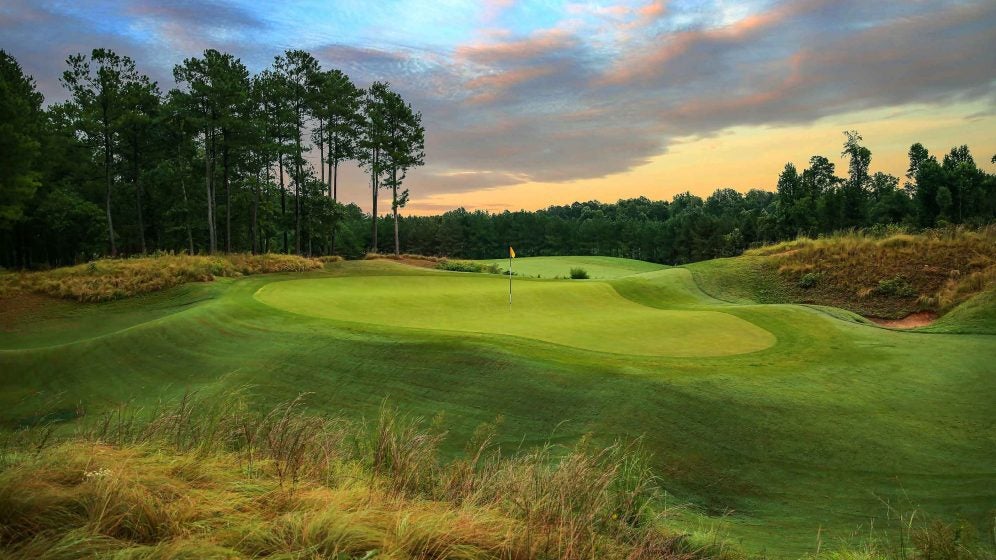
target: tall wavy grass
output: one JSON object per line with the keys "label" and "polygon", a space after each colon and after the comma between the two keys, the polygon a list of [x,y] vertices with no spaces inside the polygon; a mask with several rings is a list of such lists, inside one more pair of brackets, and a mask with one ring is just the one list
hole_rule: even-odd
{"label": "tall wavy grass", "polygon": [[[500,420],[480,427],[459,459],[440,461],[440,446],[447,435],[433,422],[407,415],[385,405],[371,423],[316,413],[306,408],[306,395],[263,411],[238,391],[223,397],[190,395],[148,411],[124,406],[98,418],[84,418],[72,433],[55,438],[52,426],[44,423],[0,437],[0,558],[187,558],[584,559],[742,560],[749,557],[714,534],[691,534],[681,531],[663,506],[665,496],[639,440],[600,446],[585,438],[570,447],[549,445],[511,452],[498,444]],[[966,525],[927,519],[914,513],[892,519],[888,529],[875,528],[862,545],[823,543],[818,532],[812,560],[993,560],[996,541]]]}
{"label": "tall wavy grass", "polygon": [[898,315],[920,310],[946,311],[977,293],[996,286],[996,225],[980,229],[948,228],[913,234],[894,231],[884,235],[861,232],[849,232],[818,239],[803,238],[747,251],[747,255],[771,257],[781,276],[801,288],[802,299],[850,308],[862,313],[881,316]]}
{"label": "tall wavy grass", "polygon": [[5,441],[0,458],[0,556],[15,558],[54,558],[112,554],[124,556],[201,557],[633,559],[735,556],[734,552],[695,544],[685,535],[667,529],[653,507],[663,494],[638,441],[599,447],[586,440],[570,447],[549,445],[510,454],[496,443],[496,426],[483,426],[462,459],[440,462],[439,446],[446,435],[431,423],[385,406],[372,424],[308,413],[303,396],[262,413],[238,396],[223,399],[189,396],[149,412],[127,408],[87,421],[72,436],[57,441],[42,429],[21,431]]}
{"label": "tall wavy grass", "polygon": [[0,282],[4,293],[21,290],[85,302],[107,301],[165,289],[188,282],[208,282],[215,278],[278,272],[298,272],[323,268],[323,261],[294,255],[272,254],[233,254],[213,256],[199,256],[164,254],[155,256],[123,259],[100,259],[85,264],[46,271],[4,274]]}

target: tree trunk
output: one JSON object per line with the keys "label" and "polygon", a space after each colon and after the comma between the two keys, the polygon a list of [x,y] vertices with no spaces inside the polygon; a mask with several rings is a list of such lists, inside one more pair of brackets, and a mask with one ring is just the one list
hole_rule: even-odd
{"label": "tree trunk", "polygon": [[323,126],[323,121],[319,118],[319,133],[318,133],[320,157],[320,163],[319,167],[321,172],[321,181],[323,185],[326,183],[325,178],[325,154],[324,149]]}
{"label": "tree trunk", "polygon": [[301,106],[299,102],[296,106],[296,117],[297,131],[295,139],[295,190],[295,232],[296,236],[295,241],[296,254],[301,254],[301,205],[300,201],[301,193],[302,155],[301,138],[302,132],[301,128],[302,124],[301,117]]}
{"label": "tree trunk", "polygon": [[378,209],[377,205],[378,201],[378,175],[377,168],[378,150],[374,147],[373,152],[371,171],[372,191],[372,231],[371,252],[378,253],[377,222]]}
{"label": "tree trunk", "polygon": [[[252,238],[252,252],[256,255],[259,251],[258,213],[260,198],[260,187],[262,179],[259,176],[259,172],[257,172],[257,179],[254,190],[254,198],[252,210],[251,224]],[[267,180],[269,175],[268,168],[266,172]]]}
{"label": "tree trunk", "polygon": [[223,129],[223,182],[225,190],[226,204],[226,253],[231,253],[231,204],[229,174],[229,159],[228,134],[227,130]]}
{"label": "tree trunk", "polygon": [[106,199],[105,204],[110,246],[110,256],[113,257],[117,256],[117,252],[112,219],[111,205],[112,195],[112,184],[111,169],[112,155],[110,143],[110,135],[108,117],[107,101],[102,99],[103,131],[104,148],[105,150],[104,159],[106,190]]}
{"label": "tree trunk", "polygon": [[[331,172],[330,175],[331,184],[330,195],[332,198],[333,202],[337,202],[337,173],[338,161],[335,161],[334,164],[330,161]],[[330,254],[335,254],[336,232],[338,225],[338,219],[333,222],[330,246]]]}
{"label": "tree trunk", "polygon": [[194,253],[194,247],[190,222],[190,208],[189,201],[185,187],[185,181],[182,160],[182,151],[181,144],[178,144],[178,155],[177,164],[180,177],[180,181],[181,191],[184,203],[184,219],[188,242],[188,254],[193,255]]}
{"label": "tree trunk", "polygon": [[279,183],[281,195],[281,216],[283,235],[283,253],[288,253],[288,234],[286,226],[286,194],[284,181],[284,177],[282,153],[278,153]]}
{"label": "tree trunk", "polygon": [[140,179],[140,171],[138,161],[138,147],[137,149],[138,138],[136,134],[133,146],[133,182],[136,192],[137,210],[141,252],[144,256],[147,252],[143,215],[142,192],[142,187]]}
{"label": "tree trunk", "polygon": [[395,255],[396,257],[400,257],[399,231],[398,218],[398,207],[397,192],[398,188],[397,181],[397,169],[392,167],[392,203],[394,226],[394,233]]}
{"label": "tree trunk", "polygon": [[205,180],[207,208],[207,216],[209,235],[209,254],[214,254],[216,250],[216,240],[214,227],[213,204],[213,198],[211,180],[211,155],[209,145],[209,132],[206,128],[205,133]]}

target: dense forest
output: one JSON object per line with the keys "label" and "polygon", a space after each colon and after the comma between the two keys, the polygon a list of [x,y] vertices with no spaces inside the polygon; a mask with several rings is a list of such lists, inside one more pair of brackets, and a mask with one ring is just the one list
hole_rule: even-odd
{"label": "dense forest", "polygon": [[748,247],[804,236],[815,237],[849,229],[883,230],[896,226],[910,231],[959,224],[981,227],[996,218],[996,176],[979,169],[967,146],[955,147],[939,161],[917,142],[909,150],[909,168],[904,181],[887,173],[870,173],[871,153],[856,132],[847,132],[841,156],[847,163],[847,177],[837,177],[834,163],[824,156],[813,156],[802,173],[790,162],[778,177],[776,192],[754,189],[744,194],[732,189],[718,189],[705,199],[686,192],[675,196],[670,202],[637,198],[609,204],[593,201],[553,207],[534,212],[506,212],[495,214],[458,209],[439,216],[404,217],[400,222],[402,247],[414,253],[475,258],[501,257],[505,240],[514,246],[518,255],[601,255],[633,258],[669,264],[678,264],[739,254]]}
{"label": "dense forest", "polygon": [[[0,50],[0,265],[20,267],[65,264],[102,255],[116,256],[165,251],[198,253],[233,252],[288,252],[300,254],[333,254],[340,226],[363,219],[358,207],[338,201],[338,168],[345,161],[357,161],[369,174],[375,218],[382,189],[387,192],[393,220],[407,201],[406,173],[424,163],[424,130],[419,113],[387,84],[379,81],[361,90],[341,70],[324,70],[310,53],[294,49],[276,57],[272,66],[253,76],[235,56],[210,49],[173,67],[176,88],[164,93],[149,77],[138,72],[134,60],[105,49],[94,49],[91,54],[69,56],[61,81],[70,99],[45,107],[32,77],[26,76],[16,60]],[[349,243],[378,243],[378,221],[367,218],[371,232],[347,236]],[[318,151],[317,167],[305,156]]]}
{"label": "dense forest", "polygon": [[[569,254],[622,256],[666,263],[680,263],[736,254],[754,244],[848,229],[900,225],[915,229],[953,224],[982,225],[996,218],[996,177],[979,168],[967,146],[954,147],[939,160],[918,143],[909,148],[909,168],[904,178],[871,171],[872,155],[857,132],[847,131],[839,160],[846,167],[840,177],[832,159],[816,154],[802,171],[787,163],[777,182],[777,191],[718,189],[706,199],[684,192],[665,202],[641,198],[609,204],[592,201],[534,211],[491,213],[459,209],[435,216],[399,216],[409,197],[404,185],[408,173],[425,162],[422,116],[386,83],[376,82],[361,90],[339,69],[323,69],[311,54],[296,50],[277,56],[270,67],[254,75],[233,55],[211,50],[174,66],[175,88],[164,93],[127,57],[102,48],[70,57],[62,79],[69,100],[46,106],[33,81],[12,57],[0,50],[0,266],[31,267],[70,264],[98,257],[154,253],[277,252],[358,257],[370,250],[477,258],[500,257],[511,243],[521,256]],[[354,202],[338,200],[338,167],[345,161],[355,161],[368,173],[372,213],[364,213]],[[379,206],[381,190],[390,199]],[[386,228],[394,235],[377,235]]]}

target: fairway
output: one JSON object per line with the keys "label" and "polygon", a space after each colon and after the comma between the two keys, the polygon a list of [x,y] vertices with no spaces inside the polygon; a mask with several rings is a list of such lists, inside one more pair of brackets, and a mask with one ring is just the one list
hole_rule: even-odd
{"label": "fairway", "polygon": [[297,280],[267,284],[256,293],[257,299],[272,306],[310,316],[387,326],[508,335],[534,339],[587,350],[648,356],[694,357],[733,355],[761,350],[775,344],[775,337],[767,331],[733,315],[715,311],[655,309],[624,299],[608,283],[513,280],[513,303],[509,304],[507,278],[475,275],[447,275],[406,278],[394,276]]}

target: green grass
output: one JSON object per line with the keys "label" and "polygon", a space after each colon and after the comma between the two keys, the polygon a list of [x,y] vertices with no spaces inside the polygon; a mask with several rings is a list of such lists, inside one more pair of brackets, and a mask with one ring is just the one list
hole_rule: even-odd
{"label": "green grass", "polygon": [[[600,271],[586,258],[526,259],[545,279],[515,278],[516,303],[507,308],[507,278],[415,268],[380,260],[330,264],[324,271],[253,276],[214,282],[204,294],[171,289],[154,300],[139,298],[117,302],[114,309],[75,304],[72,320],[35,318],[44,313],[8,320],[0,337],[0,423],[9,430],[46,416],[65,420],[84,408],[90,417],[127,401],[145,407],[193,388],[224,390],[249,385],[261,403],[275,403],[309,390],[314,412],[334,411],[354,418],[375,416],[384,397],[409,412],[435,418],[450,434],[440,452],[457,457],[480,424],[503,418],[496,442],[509,450],[551,441],[569,444],[590,433],[601,443],[642,435],[663,484],[690,522],[723,535],[750,551],[792,558],[815,550],[817,531],[825,543],[849,541],[896,518],[886,506],[970,521],[985,530],[996,502],[996,474],[993,470],[996,337],[989,335],[897,332],[856,322],[851,314],[806,306],[752,304],[768,287],[729,279],[724,270],[739,274],[735,258],[676,269],[643,270],[645,262],[616,267],[613,280],[545,280],[580,265],[598,279]],[[970,301],[945,318],[948,331],[972,330],[957,323],[964,308],[964,326],[992,320],[992,298]],[[32,344],[34,332],[45,343]]]}
{"label": "green grass", "polygon": [[[603,283],[565,283],[527,279],[512,279],[513,301],[509,304],[507,279],[490,275],[412,277],[389,276],[298,280],[272,283],[262,287],[255,295],[256,299],[274,307],[314,317],[382,326],[505,335],[549,342],[573,348],[638,356],[675,356],[690,357],[728,355],[758,351],[773,345],[776,338],[770,333],[733,315],[706,309],[663,310],[642,305],[621,297],[610,285]],[[666,271],[676,276],[688,272],[675,269]]]}
{"label": "green grass", "polygon": [[[614,257],[582,256],[572,256],[570,257],[535,257],[515,258],[512,263],[512,271],[519,276],[550,278],[570,278],[571,267],[579,267],[585,269],[591,279],[613,279],[636,274],[660,270],[667,267],[658,264]],[[496,265],[506,272],[509,267],[509,259],[498,259],[471,261],[487,265]]]}

